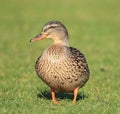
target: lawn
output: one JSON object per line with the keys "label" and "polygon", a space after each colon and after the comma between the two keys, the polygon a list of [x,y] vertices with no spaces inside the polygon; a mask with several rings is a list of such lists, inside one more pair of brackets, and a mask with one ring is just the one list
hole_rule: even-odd
{"label": "lawn", "polygon": [[[49,1],[45,0],[5,0],[0,2],[0,69],[0,114],[119,114],[120,112],[120,49],[120,1],[118,0],[58,0],[60,1],[54,0]],[[57,93],[57,97],[59,101],[59,105],[55,106],[51,101],[51,96],[48,88],[37,76],[34,69],[34,65],[37,58],[44,50],[46,48],[52,44],[52,40],[44,40],[37,42],[33,43],[29,43],[30,39],[40,32],[42,26],[49,20],[58,20],[64,23],[68,29],[69,35],[69,39],[70,45],[77,48],[82,51],[85,55],[87,59],[90,69],[91,73],[90,78],[87,84],[79,90],[78,100],[74,106],[71,102],[72,98],[72,94],[62,93]]]}

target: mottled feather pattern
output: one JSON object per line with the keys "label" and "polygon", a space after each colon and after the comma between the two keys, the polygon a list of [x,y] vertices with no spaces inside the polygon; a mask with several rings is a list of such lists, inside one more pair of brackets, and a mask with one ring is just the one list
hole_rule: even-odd
{"label": "mottled feather pattern", "polygon": [[41,40],[47,38],[48,40],[48,38],[52,39],[54,43],[42,53],[42,55],[38,58],[36,62],[35,67],[36,72],[41,79],[51,88],[51,92],[52,100],[57,106],[58,102],[55,96],[55,91],[59,91],[72,92],[74,93],[73,103],[77,102],[76,101],[79,89],[85,85],[89,78],[90,73],[89,70],[87,62],[84,56],[80,51],[73,47],[69,47],[69,40],[68,42],[69,37],[68,32],[66,28],[61,22],[57,21],[48,21],[43,27],[40,34],[30,40],[30,42],[35,41]]}
{"label": "mottled feather pattern", "polygon": [[57,45],[52,45],[52,46],[45,50],[41,56],[40,56],[36,62],[35,68],[38,75],[46,84],[52,88],[53,88],[58,91],[60,91],[73,92],[76,87],[81,87],[86,83],[89,78],[89,71],[87,63],[85,58],[83,54],[78,50],[72,47]]}

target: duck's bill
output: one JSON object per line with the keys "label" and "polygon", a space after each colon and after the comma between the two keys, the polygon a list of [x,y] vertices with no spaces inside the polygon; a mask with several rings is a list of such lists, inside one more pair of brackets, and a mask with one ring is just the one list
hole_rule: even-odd
{"label": "duck's bill", "polygon": [[30,42],[36,41],[46,38],[46,36],[44,35],[38,34],[38,35],[31,39],[30,38]]}

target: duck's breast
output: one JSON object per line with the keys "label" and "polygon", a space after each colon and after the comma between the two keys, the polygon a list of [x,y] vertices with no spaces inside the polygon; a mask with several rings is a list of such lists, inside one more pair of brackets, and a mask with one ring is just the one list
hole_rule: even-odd
{"label": "duck's breast", "polygon": [[57,90],[59,90],[71,92],[78,86],[83,86],[88,79],[88,69],[86,61],[84,57],[85,56],[80,55],[80,52],[75,51],[75,48],[61,47],[60,46],[58,47],[54,46],[56,47],[51,47],[46,50],[45,51],[42,55],[43,56],[39,57],[36,63],[36,71],[39,77],[49,86]]}

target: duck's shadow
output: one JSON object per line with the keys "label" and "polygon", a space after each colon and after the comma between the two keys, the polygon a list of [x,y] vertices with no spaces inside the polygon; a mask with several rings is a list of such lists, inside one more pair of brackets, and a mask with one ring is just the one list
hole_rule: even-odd
{"label": "duck's shadow", "polygon": [[[73,100],[73,94],[72,93],[60,92],[56,92],[56,98],[59,99],[69,99]],[[50,91],[46,90],[45,91],[41,91],[38,93],[37,94],[37,98],[44,98],[50,100],[51,100],[51,95]],[[85,92],[80,92],[82,93],[78,93],[77,100],[78,102],[78,100],[82,100],[86,98],[89,98],[83,93]]]}

